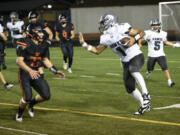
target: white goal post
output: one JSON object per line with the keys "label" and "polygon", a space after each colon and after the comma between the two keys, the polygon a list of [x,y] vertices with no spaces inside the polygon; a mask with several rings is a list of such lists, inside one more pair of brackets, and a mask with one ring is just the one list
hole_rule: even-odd
{"label": "white goal post", "polygon": [[165,30],[180,30],[180,1],[172,1],[170,2],[160,2],[159,5],[159,19],[162,24],[162,29]]}

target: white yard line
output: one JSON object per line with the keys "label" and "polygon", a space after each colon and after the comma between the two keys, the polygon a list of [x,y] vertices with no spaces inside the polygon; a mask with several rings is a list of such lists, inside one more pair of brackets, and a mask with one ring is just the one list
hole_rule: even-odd
{"label": "white yard line", "polygon": [[116,76],[120,76],[120,74],[116,73],[106,73],[106,75]]}
{"label": "white yard line", "polygon": [[80,77],[85,78],[95,78],[97,76],[92,76],[84,75],[80,75]]}
{"label": "white yard line", "polygon": [[17,129],[4,127],[0,126],[0,130],[1,129],[12,131],[25,133],[29,134],[40,135],[49,135],[47,134],[43,134],[35,132],[28,131]]}
{"label": "white yard line", "polygon": [[172,105],[163,107],[152,108],[155,110],[167,109],[174,108],[180,108],[180,104],[176,104]]}

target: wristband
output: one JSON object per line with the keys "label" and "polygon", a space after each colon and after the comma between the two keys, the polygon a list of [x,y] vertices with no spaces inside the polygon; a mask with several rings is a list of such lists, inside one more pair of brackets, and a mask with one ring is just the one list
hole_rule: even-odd
{"label": "wristband", "polygon": [[85,41],[82,45],[82,47],[86,47],[87,45],[87,43]]}
{"label": "wristband", "polygon": [[57,68],[54,66],[53,65],[50,69],[50,71],[54,73],[55,74],[57,74]]}
{"label": "wristband", "polygon": [[89,51],[91,51],[92,47],[90,44],[87,49]]}
{"label": "wristband", "polygon": [[136,40],[137,41],[141,38],[140,34],[138,34],[134,37]]}

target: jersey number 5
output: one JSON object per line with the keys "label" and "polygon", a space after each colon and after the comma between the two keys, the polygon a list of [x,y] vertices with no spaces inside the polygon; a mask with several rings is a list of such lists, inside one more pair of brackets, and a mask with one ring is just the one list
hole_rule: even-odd
{"label": "jersey number 5", "polygon": [[62,36],[66,39],[67,39],[67,33],[64,29],[62,32]]}
{"label": "jersey number 5", "polygon": [[154,50],[157,51],[160,49],[160,43],[162,42],[158,41],[155,41],[155,45]]}

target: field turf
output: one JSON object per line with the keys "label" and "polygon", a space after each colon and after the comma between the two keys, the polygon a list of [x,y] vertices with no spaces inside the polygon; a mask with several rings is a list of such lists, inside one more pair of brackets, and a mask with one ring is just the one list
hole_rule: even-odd
{"label": "field turf", "polygon": [[[2,71],[7,81],[12,83],[15,85],[12,89],[8,91],[4,89],[3,85],[0,86],[0,135],[29,135],[34,134],[39,135],[43,134],[54,135],[180,135],[180,108],[175,108],[155,110],[153,108],[169,106],[176,104],[180,104],[180,48],[165,47],[165,51],[167,56],[169,70],[173,80],[177,84],[172,88],[168,87],[167,82],[162,71],[158,65],[156,65],[155,70],[149,79],[145,79],[148,89],[151,95],[151,111],[141,116],[134,116],[133,114],[139,107],[138,103],[133,99],[131,95],[127,94],[124,87],[122,77],[122,69],[120,65],[119,58],[109,49],[105,50],[102,54],[98,55],[91,54],[83,48],[79,47],[74,47],[74,61],[72,69],[73,73],[71,74],[64,70],[66,76],[65,80],[60,79],[45,68],[45,77],[48,82],[51,89],[51,98],[49,101],[38,104],[35,110],[35,117],[31,119],[28,115],[27,110],[25,111],[22,123],[16,122],[14,118],[17,111],[17,106],[22,95],[18,82],[17,76],[18,68],[16,64],[16,56],[15,49],[6,49],[7,56],[6,57],[7,70]],[[50,48],[51,56],[51,61],[62,71],[62,54],[59,48]],[[142,49],[147,61],[147,47],[143,47]],[[141,71],[144,77],[145,77],[146,67],[146,62]],[[32,94],[35,96],[36,92]]]}

